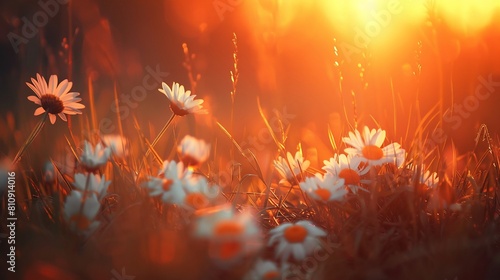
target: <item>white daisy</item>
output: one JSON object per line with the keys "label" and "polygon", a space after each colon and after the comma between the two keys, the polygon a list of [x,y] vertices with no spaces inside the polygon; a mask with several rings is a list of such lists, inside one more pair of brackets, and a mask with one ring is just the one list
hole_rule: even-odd
{"label": "white daisy", "polygon": [[293,157],[291,153],[287,151],[287,159],[282,158],[284,157],[279,156],[277,160],[274,160],[274,165],[276,169],[283,179],[287,180],[289,182],[293,182],[295,177],[300,181],[302,177],[301,174],[307,170],[310,164],[309,160],[304,160],[301,150],[300,150],[295,153],[295,157]]}
{"label": "white daisy", "polygon": [[82,114],[79,110],[85,108],[84,104],[80,104],[81,98],[77,97],[81,94],[77,92],[69,92],[72,86],[72,82],[70,82],[66,79],[58,84],[58,77],[55,75],[51,75],[48,84],[44,78],[37,74],[37,80],[31,78],[31,83],[26,83],[34,92],[37,96],[28,96],[28,99],[41,107],[37,108],[34,113],[35,116],[42,114],[46,112],[49,114],[50,121],[53,125],[56,120],[56,115],[60,117],[63,121],[67,121],[66,115],[71,115]]}
{"label": "white daisy", "polygon": [[98,169],[107,163],[111,154],[111,149],[108,147],[104,147],[100,142],[94,147],[87,141],[85,141],[83,150],[82,155],[80,159],[81,163],[84,167],[86,169],[90,171],[94,171]]}
{"label": "white daisy", "polygon": [[333,201],[341,201],[348,192],[344,186],[345,180],[334,175],[330,173],[326,173],[323,177],[322,175],[318,173],[313,177],[307,177],[304,182],[300,182],[300,188],[304,191],[310,196],[314,199],[324,202]]}
{"label": "white daisy", "polygon": [[191,90],[185,90],[183,86],[178,83],[173,82],[172,89],[167,84],[163,82],[162,85],[162,89],[157,89],[162,93],[166,95],[170,102],[170,107],[172,111],[175,115],[183,116],[191,113],[204,114],[208,113],[205,108],[204,110],[201,104],[205,101],[203,99],[199,99],[195,100],[196,95],[191,95]]}
{"label": "white daisy", "polygon": [[245,277],[244,280],[278,280],[282,279],[281,271],[280,270],[276,264],[272,261],[266,260],[266,261],[259,259],[258,259],[255,264],[253,269],[248,272]]}
{"label": "white daisy", "polygon": [[248,212],[238,213],[234,213],[230,205],[225,205],[206,209],[197,212],[197,218],[195,222],[194,233],[196,237],[209,239],[209,252],[212,259],[217,263],[223,265],[240,260],[244,256],[253,253],[261,247],[261,233],[252,215]]}
{"label": "white daisy", "polygon": [[105,175],[101,176],[96,174],[91,173],[89,174],[85,174],[77,173],[74,177],[75,180],[73,184],[77,190],[84,192],[86,191],[92,193],[93,193],[97,196],[99,200],[102,200],[106,194],[111,181],[106,181]]}
{"label": "white daisy", "polygon": [[91,194],[84,197],[82,192],[74,190],[67,196],[64,207],[64,213],[65,219],[71,229],[83,233],[91,233],[99,226],[99,222],[94,220],[100,208],[100,204],[95,194]]}
{"label": "white daisy", "polygon": [[381,148],[381,145],[384,143],[386,136],[385,130],[377,129],[378,130],[373,129],[370,131],[368,127],[365,126],[363,132],[363,138],[357,129],[354,133],[349,131],[349,137],[344,137],[343,139],[344,143],[353,146],[345,149],[346,153],[353,156],[361,156],[371,166],[376,166],[388,163],[394,163],[398,166],[402,164],[401,159],[405,152],[398,143],[393,143]]}
{"label": "white daisy", "polygon": [[192,175],[192,171],[184,169],[183,162],[178,163],[174,161],[164,161],[163,167],[159,173],[158,177],[150,177],[148,183],[147,181],[146,186],[150,191],[150,196],[161,196],[161,198],[164,203],[177,204],[183,204],[186,197],[186,192],[183,186],[186,182],[186,177]]}
{"label": "white daisy", "polygon": [[203,209],[196,212],[196,216],[197,215],[193,233],[195,237],[202,238],[209,238],[212,233],[214,224],[220,220],[229,219],[234,216],[233,210],[230,204],[224,204],[208,208]]}
{"label": "white daisy", "polygon": [[292,256],[296,261],[304,260],[306,256],[313,252],[315,249],[320,248],[320,242],[319,237],[323,237],[326,236],[326,232],[320,228],[316,227],[310,222],[306,220],[304,220],[294,223],[285,223],[278,226],[270,231],[271,236],[267,246],[271,246],[277,242],[277,247],[275,250],[275,256],[284,262]]}
{"label": "white daisy", "polygon": [[179,152],[181,159],[185,166],[198,166],[207,160],[210,154],[210,145],[203,140],[198,140],[197,138],[187,135],[181,140],[181,141],[177,148],[178,153]]}
{"label": "white daisy", "polygon": [[111,153],[115,156],[119,158],[127,157],[128,153],[128,139],[124,138],[119,135],[104,135],[103,137],[102,135],[102,140],[106,147],[108,147],[111,149]]}
{"label": "white daisy", "polygon": [[347,155],[341,154],[339,155],[335,154],[334,157],[324,161],[325,166],[322,167],[323,170],[345,180],[345,185],[349,187],[353,193],[357,193],[358,189],[363,189],[361,190],[368,191],[365,189],[360,187],[360,183],[363,183],[361,176],[365,175],[369,170],[369,166],[365,163],[363,158],[358,156]]}
{"label": "white daisy", "polygon": [[204,208],[209,206],[214,198],[216,198],[220,192],[220,188],[215,185],[209,185],[205,177],[192,175],[186,178],[184,187],[186,191],[186,195],[185,197],[183,206],[189,210],[195,210]]}

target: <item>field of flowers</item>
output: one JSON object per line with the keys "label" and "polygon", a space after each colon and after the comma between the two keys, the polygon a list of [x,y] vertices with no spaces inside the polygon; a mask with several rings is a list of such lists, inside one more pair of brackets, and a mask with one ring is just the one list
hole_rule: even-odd
{"label": "field of flowers", "polygon": [[[201,78],[193,72],[193,56],[185,43],[179,48],[190,84],[182,84],[167,74],[154,92],[160,102],[150,109],[155,119],[141,119],[140,114],[123,114],[120,106],[132,106],[120,97],[115,83],[112,99],[116,122],[108,124],[99,110],[102,100],[90,77],[88,86],[47,69],[32,74],[19,91],[22,110],[16,115],[9,111],[0,114],[0,247],[2,266],[0,279],[44,280],[111,279],[205,279],[285,280],[328,279],[500,279],[500,141],[494,128],[481,124],[462,137],[474,142],[463,154],[454,145],[462,140],[447,136],[443,120],[461,124],[467,111],[458,106],[445,111],[442,91],[432,98],[433,108],[418,118],[415,127],[409,128],[415,119],[397,121],[409,124],[404,137],[396,132],[396,115],[388,118],[394,122],[394,127],[383,127],[391,123],[358,111],[357,98],[352,90],[352,104],[342,101],[345,119],[338,127],[327,124],[323,135],[306,137],[287,112],[270,108],[257,92],[250,97],[257,102],[251,125],[235,117],[235,112],[246,109],[235,105],[242,76],[238,37],[232,33],[232,69],[228,72],[232,87],[226,98],[232,102],[221,112],[213,112],[209,97],[196,90]],[[341,41],[333,40],[335,78],[342,95],[347,62],[338,53],[346,50]],[[470,100],[478,103],[488,99],[498,85],[491,76],[479,78],[483,87],[462,104],[472,113]],[[252,139],[235,132],[255,124],[260,125],[258,137],[267,139],[260,149]],[[414,68],[403,67],[413,77],[420,78],[422,41],[418,41]],[[324,102],[321,97],[305,94],[306,104]],[[219,16],[229,10],[228,6],[215,1]],[[355,66],[363,84],[364,66],[360,63]],[[317,114],[314,107],[303,105],[305,114]],[[401,103],[394,98],[383,105]],[[114,125],[112,134],[102,127]],[[329,140],[325,148],[318,138]],[[24,123],[15,118],[22,112]],[[216,118],[225,112],[230,118]],[[155,78],[162,76],[157,66]],[[153,122],[164,122],[159,128]]]}

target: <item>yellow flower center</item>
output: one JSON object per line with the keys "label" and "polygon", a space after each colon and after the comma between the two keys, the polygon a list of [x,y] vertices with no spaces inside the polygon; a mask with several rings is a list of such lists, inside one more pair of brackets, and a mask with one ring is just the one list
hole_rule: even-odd
{"label": "yellow flower center", "polygon": [[355,170],[348,168],[344,168],[346,169],[342,169],[339,173],[339,177],[345,180],[345,185],[356,185],[360,183],[360,176]]}
{"label": "yellow flower center", "polygon": [[203,194],[199,193],[194,192],[196,193],[191,193],[186,196],[185,201],[188,205],[196,209],[198,209],[206,207],[209,203],[208,199],[207,199]]}
{"label": "yellow flower center", "polygon": [[330,191],[326,189],[319,188],[315,190],[314,189],[315,194],[319,196],[323,201],[328,201],[331,195],[331,193]]}
{"label": "yellow flower center", "polygon": [[64,109],[64,105],[60,98],[52,94],[43,94],[40,99],[42,108],[47,112],[51,114],[57,114],[61,113]]}
{"label": "yellow flower center", "polygon": [[173,181],[169,179],[163,179],[162,182],[162,188],[165,192],[170,191],[171,186],[173,183]]}
{"label": "yellow flower center", "polygon": [[263,280],[270,280],[279,279],[280,275],[281,274],[277,271],[273,271],[275,270],[271,271],[270,271],[264,274],[262,277]]}
{"label": "yellow flower center", "polygon": [[294,225],[292,226],[287,228],[284,232],[284,238],[290,243],[300,243],[304,241],[307,236],[308,232],[303,226],[298,225]]}
{"label": "yellow flower center", "polygon": [[88,229],[90,225],[90,222],[87,217],[79,213],[70,217],[70,222],[73,224],[75,224],[76,228],[81,231]]}
{"label": "yellow flower center", "polygon": [[366,145],[362,150],[362,156],[369,160],[377,160],[381,159],[384,155],[382,149],[374,145]]}

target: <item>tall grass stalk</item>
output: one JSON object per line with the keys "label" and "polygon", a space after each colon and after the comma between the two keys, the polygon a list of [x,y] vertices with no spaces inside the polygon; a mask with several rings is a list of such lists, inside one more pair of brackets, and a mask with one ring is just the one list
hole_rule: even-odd
{"label": "tall grass stalk", "polygon": [[34,128],[16,155],[12,163],[14,167],[21,158],[26,150],[29,146],[39,134],[42,130],[48,117],[48,112],[45,112],[42,117],[38,123]]}

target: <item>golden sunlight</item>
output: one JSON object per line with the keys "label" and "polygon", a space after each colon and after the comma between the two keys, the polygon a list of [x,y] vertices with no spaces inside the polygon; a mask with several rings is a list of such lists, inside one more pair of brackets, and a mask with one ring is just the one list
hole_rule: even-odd
{"label": "golden sunlight", "polygon": [[[493,19],[500,23],[498,15],[500,12],[500,1],[496,0],[484,0],[480,1],[468,0],[440,0],[436,2],[436,13],[444,18],[444,19],[450,26],[453,30],[463,36],[474,36],[488,25]],[[496,13],[497,17],[493,17]]]}
{"label": "golden sunlight", "polygon": [[1,0],[0,29],[0,219],[7,223],[0,231],[2,261],[7,264],[0,279],[247,279],[500,279],[500,124],[497,113],[500,102],[500,0],[39,0],[33,1]]}

